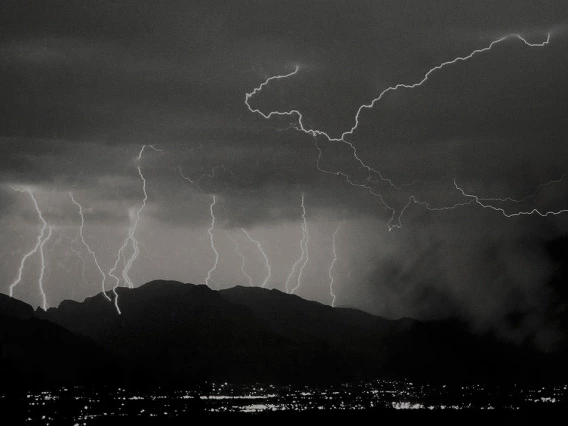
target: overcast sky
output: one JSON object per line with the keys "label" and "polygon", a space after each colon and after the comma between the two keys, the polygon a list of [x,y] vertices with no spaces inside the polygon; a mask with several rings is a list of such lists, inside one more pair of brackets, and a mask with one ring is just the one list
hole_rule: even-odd
{"label": "overcast sky", "polygon": [[[210,205],[215,195],[213,239],[220,258],[209,283],[214,289],[249,284],[231,236],[245,257],[245,270],[257,286],[267,277],[263,256],[240,229],[244,227],[266,252],[272,273],[266,287],[284,290],[285,280],[301,254],[302,224],[301,196],[305,196],[309,256],[296,295],[331,304],[329,269],[333,258],[332,235],[338,226],[333,274],[336,306],[351,306],[392,318],[407,316],[426,319],[457,315],[480,329],[493,329],[513,340],[529,335],[538,342],[552,342],[559,333],[546,319],[556,300],[547,283],[555,267],[544,248],[547,242],[568,234],[568,214],[510,217],[473,203],[450,210],[429,211],[423,204],[412,204],[399,216],[411,196],[435,209],[472,201],[453,186],[480,197],[521,198],[554,179],[522,204],[491,202],[508,214],[537,208],[542,212],[568,209],[568,167],[568,79],[568,12],[565,1],[285,1],[201,2],[182,0],[58,1],[4,0],[0,23],[0,290],[6,293],[17,276],[20,259],[35,245],[41,224],[29,195],[11,188],[31,188],[53,233],[44,246],[47,264],[44,287],[49,307],[69,297],[79,301],[101,290],[101,278],[85,248],[76,240],[80,217],[67,192],[85,207],[85,237],[108,273],[143,197],[139,165],[147,184],[148,199],[135,233],[141,251],[129,274],[136,286],[157,277],[202,284],[216,259],[210,244]],[[432,67],[479,49],[511,33],[520,33],[530,44],[550,41],[545,47],[531,47],[513,36],[474,57],[434,72],[423,86],[389,92],[373,108],[362,110],[356,131],[345,139],[355,147],[361,161],[392,181],[400,190],[393,188],[356,161],[349,145],[297,132],[297,115],[266,119],[248,110],[244,97],[271,76],[298,73],[269,83],[249,101],[262,112],[300,110],[304,126],[338,137],[353,126],[356,110],[393,84],[419,82]],[[13,295],[35,306],[42,305],[38,289],[39,255],[31,256]],[[511,313],[522,319],[512,324]]]}

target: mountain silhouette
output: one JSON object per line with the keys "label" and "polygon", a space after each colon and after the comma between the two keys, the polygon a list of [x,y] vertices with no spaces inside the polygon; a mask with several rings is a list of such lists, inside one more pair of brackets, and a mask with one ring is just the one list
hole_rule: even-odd
{"label": "mountain silhouette", "polygon": [[64,301],[58,307],[36,312],[36,321],[47,320],[65,329],[109,354],[109,359],[120,360],[121,372],[116,376],[128,384],[185,386],[189,383],[210,381],[292,383],[320,383],[378,378],[406,378],[441,382],[464,381],[486,382],[559,380],[566,375],[559,357],[540,353],[532,348],[502,342],[492,335],[479,335],[471,333],[466,325],[456,320],[423,322],[410,319],[388,320],[354,309],[334,308],[275,290],[239,286],[217,292],[204,285],[156,280],[134,289],[117,288],[121,316],[101,293],[82,302]]}
{"label": "mountain silhouette", "polygon": [[76,335],[63,327],[52,322],[37,318],[31,306],[10,297],[0,294],[0,378],[0,390],[23,388],[27,389],[39,387],[81,384],[112,383],[114,374],[120,370],[120,361],[104,349],[86,338]]}
{"label": "mountain silhouette", "polygon": [[282,383],[325,383],[381,378],[406,379],[444,382],[558,382],[566,380],[565,353],[543,354],[528,345],[519,346],[501,341],[491,334],[480,335],[472,333],[465,324],[457,320],[423,322],[411,319],[389,320],[354,309],[335,308],[275,290],[238,286],[217,292],[204,285],[157,280],[133,289],[117,288],[121,315],[102,293],[79,302],[65,300],[56,308],[34,311],[28,304],[0,294],[0,372],[3,378],[2,386],[38,387],[68,384],[120,384],[134,386],[151,386],[158,385],[180,387],[211,381]]}

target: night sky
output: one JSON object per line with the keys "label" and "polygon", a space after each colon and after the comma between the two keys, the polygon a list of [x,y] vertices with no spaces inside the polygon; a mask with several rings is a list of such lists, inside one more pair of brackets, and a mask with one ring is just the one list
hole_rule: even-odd
{"label": "night sky", "polygon": [[[255,1],[119,0],[49,1],[3,0],[0,27],[0,291],[7,293],[16,276],[22,256],[36,245],[41,224],[29,194],[13,190],[30,188],[53,234],[43,244],[46,262],[43,284],[49,307],[67,299],[82,300],[101,291],[101,276],[78,236],[80,215],[68,192],[84,207],[84,236],[107,276],[107,291],[115,284],[108,275],[144,197],[139,167],[145,179],[148,198],[135,232],[140,252],[128,274],[136,286],[156,278],[203,284],[216,259],[210,243],[211,203],[215,195],[213,241],[220,258],[208,284],[215,289],[249,284],[232,240],[237,242],[254,285],[262,285],[267,273],[263,256],[241,227],[263,247],[272,269],[266,287],[284,290],[286,278],[301,254],[303,193],[306,212],[308,257],[296,295],[328,304],[332,301],[329,287],[335,229],[337,258],[331,271],[337,306],[350,306],[391,318],[408,317],[430,319],[457,316],[468,321],[474,329],[490,329],[507,339],[518,340],[530,334],[539,345],[547,346],[561,335],[548,314],[558,307],[548,283],[555,266],[544,248],[548,242],[568,234],[568,214],[511,216],[519,212],[560,212],[568,208],[568,126],[568,9],[564,0],[546,1]],[[356,111],[391,85],[418,83],[431,68],[484,47],[514,32],[531,44],[550,43],[534,48],[511,36],[484,52],[436,71],[422,86],[388,92],[374,107],[361,111],[358,128],[342,143],[299,131],[297,114],[266,119],[248,109],[244,97],[272,76],[296,74],[271,81],[248,100],[260,112],[300,110],[304,127],[324,131],[335,139],[353,126]],[[13,296],[39,307],[43,305],[38,285],[40,261],[39,251],[27,260],[21,282],[15,288]],[[522,201],[483,201],[485,208],[458,190],[484,198],[527,198]],[[522,318],[513,325],[508,319],[512,313]],[[122,259],[115,274],[121,278]]]}

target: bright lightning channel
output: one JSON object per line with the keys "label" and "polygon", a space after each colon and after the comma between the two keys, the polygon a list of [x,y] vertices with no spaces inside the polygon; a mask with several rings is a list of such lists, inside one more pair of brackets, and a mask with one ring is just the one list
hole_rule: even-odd
{"label": "bright lightning channel", "polygon": [[[400,83],[386,88],[368,103],[361,105],[354,116],[354,123],[350,129],[342,133],[340,137],[332,137],[323,130],[308,128],[303,124],[304,116],[299,110],[294,109],[287,111],[271,111],[266,113],[257,108],[252,107],[250,103],[253,96],[257,94],[272,81],[289,78],[297,74],[300,68],[296,65],[295,70],[287,74],[271,76],[250,92],[245,94],[245,104],[250,112],[257,114],[265,119],[269,119],[275,116],[297,116],[297,124],[291,125],[289,127],[314,137],[316,141],[316,146],[319,152],[316,168],[321,172],[343,177],[352,186],[360,187],[368,191],[373,195],[379,197],[382,203],[393,213],[388,225],[390,230],[401,226],[399,214],[397,223],[392,223],[395,217],[396,210],[387,204],[381,195],[373,191],[371,186],[353,182],[345,172],[324,170],[320,166],[321,150],[317,144],[317,137],[322,136],[330,142],[340,142],[349,146],[353,156],[363,168],[370,172],[376,173],[382,181],[387,183],[395,189],[401,189],[409,184],[396,185],[393,180],[385,177],[379,171],[368,165],[359,157],[355,145],[345,138],[353,135],[359,126],[360,115],[364,109],[372,109],[387,93],[402,89],[413,89],[425,84],[433,73],[459,62],[465,62],[477,55],[491,50],[494,46],[508,39],[518,39],[529,47],[543,47],[549,44],[551,36],[549,32],[545,41],[541,43],[530,43],[519,34],[510,34],[493,41],[486,47],[474,50],[467,55],[458,57],[435,66],[428,70],[420,80],[414,83]],[[428,204],[424,202],[419,202],[412,196],[400,214],[411,204],[416,203],[423,205],[429,210]],[[448,208],[450,209],[471,203],[459,203]],[[535,213],[543,215],[535,209],[529,213],[520,214],[531,214]],[[434,208],[433,210],[442,210],[442,208]],[[481,198],[475,201],[480,204]]]}
{"label": "bright lightning channel", "polygon": [[215,224],[214,207],[217,201],[216,196],[212,194],[212,201],[210,205],[211,225],[207,230],[210,238],[211,249],[212,249],[215,255],[215,261],[212,267],[208,272],[207,276],[205,280],[205,284],[209,287],[209,282],[211,278],[211,275],[216,268],[218,263],[219,258],[219,254],[215,247],[214,240],[213,231]]}
{"label": "bright lightning channel", "polygon": [[246,259],[244,255],[240,250],[240,246],[238,240],[238,239],[232,237],[229,231],[226,231],[226,234],[230,241],[231,240],[235,246],[235,250],[237,254],[241,257],[241,270],[242,272],[247,278],[251,287],[253,286],[253,281],[251,276],[245,271],[245,267]]}
{"label": "bright lightning channel", "polygon": [[[301,251],[301,256],[294,264],[292,270],[287,279],[285,287],[287,292],[288,293],[292,294],[300,287],[303,270],[306,265],[308,261],[308,252],[307,247],[309,239],[306,216],[305,202],[305,196],[302,192],[301,204],[302,210],[302,239],[300,243]],[[297,278],[297,285],[290,291],[288,291],[289,282],[291,278],[295,272],[296,267],[303,261],[299,270]]]}
{"label": "bright lightning channel", "polygon": [[78,232],[74,239],[72,239],[69,237],[64,237],[67,238],[70,242],[70,249],[78,258],[81,262],[81,276],[84,284],[88,285],[88,283],[85,275],[86,273],[86,264],[85,260],[82,255],[80,250],[76,250],[74,246],[74,245],[77,241],[78,235],[79,237]]}
{"label": "bright lightning channel", "polygon": [[[79,236],[83,245],[87,250],[91,256],[102,278],[101,282],[102,294],[107,300],[111,301],[111,298],[106,294],[105,289],[106,274],[101,267],[99,263],[95,253],[86,241],[83,233],[84,229],[85,220],[84,219],[83,208],[81,204],[76,201],[71,192],[68,192],[72,202],[78,207],[81,220],[81,223],[79,229]],[[84,277],[84,261],[78,252],[76,252],[83,262],[83,279]]]}
{"label": "bright lightning channel", "polygon": [[22,189],[13,187],[12,189],[16,191],[29,194],[42,225],[41,226],[40,231],[37,237],[35,246],[23,256],[20,262],[16,279],[11,284],[9,287],[9,293],[10,297],[13,297],[14,288],[21,282],[23,273],[27,259],[40,250],[40,259],[41,263],[40,268],[40,275],[38,283],[42,297],[42,305],[45,311],[47,305],[46,298],[43,288],[43,278],[45,266],[45,260],[43,250],[43,245],[51,235],[51,227],[49,227],[48,235],[44,239],[45,232],[48,227],[47,223],[44,218],[34,195],[30,188],[26,188]]}
{"label": "bright lightning channel", "polygon": [[332,274],[332,271],[337,260],[336,243],[336,238],[341,226],[340,222],[333,234],[332,241],[332,245],[333,259],[329,268],[328,273],[330,280],[329,288],[330,290],[330,294],[332,298],[331,307],[335,307],[336,296],[333,291],[334,278]]}
{"label": "bright lightning channel", "polygon": [[[530,210],[523,210],[513,213],[508,213],[502,208],[494,206],[489,204],[483,203],[483,201],[504,201],[507,199],[483,199],[475,195],[466,193],[461,187],[460,188],[454,178],[454,185],[458,191],[460,191],[464,197],[472,198],[472,201],[484,208],[489,209],[500,212],[504,216],[508,218],[519,216],[530,215],[536,214],[542,217],[553,216],[559,215],[564,213],[568,213],[568,209],[562,209],[554,211],[548,211],[542,212],[538,209],[534,208]],[[512,201],[519,202],[516,200],[508,199]]]}
{"label": "bright lightning channel", "polygon": [[[535,197],[541,189],[547,187],[556,183],[559,183],[564,180],[565,177],[568,176],[568,173],[565,173],[559,178],[555,180],[550,180],[549,182],[543,183],[538,185],[533,192],[526,195],[518,199],[514,199],[510,197],[500,198],[478,198],[479,200],[484,201],[493,201],[508,202],[521,203],[527,200],[527,199]],[[455,179],[454,184],[455,186]]]}
{"label": "bright lightning channel", "polygon": [[271,277],[271,267],[269,261],[269,260],[259,241],[252,238],[248,232],[243,228],[241,228],[241,229],[248,239],[256,245],[264,258],[266,267],[267,269],[267,275],[264,280],[261,286],[263,288],[264,288]]}
{"label": "bright lightning channel", "polygon": [[[116,290],[121,280],[114,274],[121,259],[125,262],[122,272],[122,277],[129,288],[133,288],[134,285],[128,274],[131,268],[133,263],[139,255],[138,241],[135,236],[135,234],[140,218],[140,214],[146,206],[148,195],[146,189],[146,180],[142,172],[140,165],[138,165],[137,170],[142,182],[143,199],[139,208],[131,211],[131,224],[128,233],[128,235],[119,249],[117,254],[117,258],[113,266],[107,274],[115,279],[115,284],[112,290],[115,296],[115,306],[119,314],[121,314],[118,304],[118,294]],[[146,145],[143,144],[136,159],[140,164]],[[133,246],[131,255],[127,259],[125,252],[129,245]],[[163,152],[152,145],[148,145],[152,149],[159,152]]]}
{"label": "bright lightning channel", "polygon": [[48,233],[46,237],[41,241],[39,248],[41,266],[40,271],[38,282],[39,289],[42,297],[42,307],[45,312],[48,308],[47,299],[43,286],[44,273],[46,265],[44,249],[44,244],[48,241],[52,234],[52,226],[48,226]]}

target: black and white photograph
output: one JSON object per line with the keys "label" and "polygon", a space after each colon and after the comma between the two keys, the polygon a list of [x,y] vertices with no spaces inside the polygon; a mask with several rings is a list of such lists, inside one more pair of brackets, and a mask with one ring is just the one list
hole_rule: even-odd
{"label": "black and white photograph", "polygon": [[568,5],[565,0],[237,0],[1,0],[0,5],[0,408],[2,425],[187,425],[193,422],[429,422],[470,425],[503,418],[515,424],[548,424],[568,413]]}

